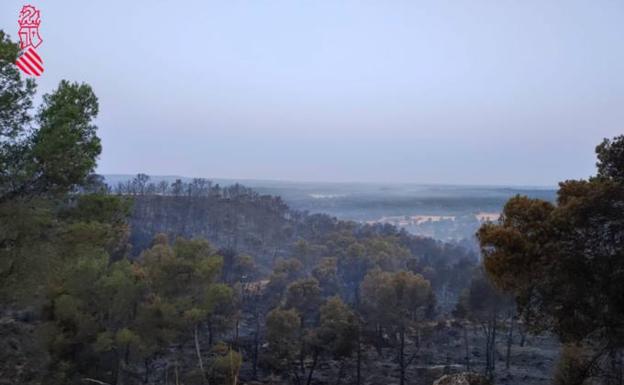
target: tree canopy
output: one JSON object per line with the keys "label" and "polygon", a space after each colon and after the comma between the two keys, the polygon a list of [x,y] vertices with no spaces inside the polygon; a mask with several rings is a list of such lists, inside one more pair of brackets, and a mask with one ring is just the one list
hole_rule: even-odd
{"label": "tree canopy", "polygon": [[597,148],[597,175],[587,180],[568,180],[560,183],[556,203],[518,196],[510,200],[505,206],[499,222],[484,225],[478,232],[486,271],[498,287],[514,295],[525,321],[536,331],[548,330],[555,333],[566,343],[592,343],[596,356],[611,354],[624,348],[624,244],[624,135],[610,140],[605,139]]}

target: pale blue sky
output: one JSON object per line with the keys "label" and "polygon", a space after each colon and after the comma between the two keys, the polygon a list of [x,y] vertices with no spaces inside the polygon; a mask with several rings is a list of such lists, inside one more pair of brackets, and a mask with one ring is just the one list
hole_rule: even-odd
{"label": "pale blue sky", "polygon": [[[39,82],[41,91],[48,91],[64,78],[91,83],[100,99],[99,132],[105,146],[97,170],[102,173],[128,173],[173,174],[191,176],[324,181],[359,181],[487,184],[552,185],[561,179],[585,177],[594,172],[594,147],[602,138],[624,133],[624,1],[437,1],[350,1],[346,0],[286,1],[84,1],[42,0],[31,3],[42,10],[41,49],[46,71]],[[20,1],[1,0],[0,27],[16,38]]]}

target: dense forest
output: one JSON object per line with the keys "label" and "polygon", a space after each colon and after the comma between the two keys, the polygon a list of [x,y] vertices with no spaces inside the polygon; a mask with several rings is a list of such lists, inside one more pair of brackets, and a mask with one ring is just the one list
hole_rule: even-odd
{"label": "dense forest", "polygon": [[111,385],[154,384],[297,384],[453,384],[624,384],[624,136],[605,141],[597,147],[597,175],[589,179],[561,182],[556,203],[519,196],[508,201],[499,222],[483,224],[477,235],[482,256],[456,245],[415,236],[389,225],[368,225],[290,209],[279,197],[259,194],[241,185],[221,186],[202,179],[153,184],[145,173],[119,186],[108,186],[94,172],[101,145],[94,122],[100,106],[90,85],[63,81],[34,108],[35,82],[23,79],[14,64],[19,48],[0,32],[0,384],[88,384]]}
{"label": "dense forest", "polygon": [[151,244],[154,234],[165,233],[171,238],[204,238],[222,250],[252,255],[261,270],[271,269],[277,260],[295,257],[303,261],[308,272],[324,257],[341,255],[350,247],[363,242],[362,246],[373,254],[393,253],[403,259],[399,264],[403,266],[421,264],[420,269],[451,270],[458,265],[474,264],[478,258],[474,253],[454,244],[439,242],[432,239],[412,236],[389,225],[379,224],[370,225],[341,221],[324,214],[311,214],[290,209],[279,197],[261,195],[241,185],[221,187],[199,177],[188,184],[178,180],[169,185],[165,183],[151,184],[147,175],[140,174],[132,180],[113,189],[103,184],[100,189],[114,195],[131,198],[133,203],[129,221],[131,228],[130,242],[135,256]]}

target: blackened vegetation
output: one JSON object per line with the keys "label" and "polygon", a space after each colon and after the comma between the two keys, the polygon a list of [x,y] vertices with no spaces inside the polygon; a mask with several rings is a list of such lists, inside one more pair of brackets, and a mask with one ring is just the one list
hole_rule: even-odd
{"label": "blackened vegetation", "polygon": [[213,185],[208,181],[198,180],[192,184],[180,183],[162,193],[152,193],[154,185],[149,184],[145,194],[132,195],[134,204],[130,223],[132,228],[131,239],[136,255],[149,246],[154,234],[160,233],[191,238],[199,237],[207,239],[220,247],[254,254],[268,260],[284,253],[283,248],[286,243],[295,236],[297,219],[291,216],[300,214],[291,212],[284,202],[278,197],[257,194],[252,190],[239,185],[224,187]]}
{"label": "blackened vegetation", "polygon": [[[113,192],[92,171],[101,148],[92,123],[99,106],[90,86],[63,81],[55,91],[45,96],[36,117],[30,117],[35,82],[22,80],[14,63],[19,48],[0,31],[0,288],[0,384],[88,384],[113,385],[156,384],[194,385],[254,383],[307,385],[334,384],[429,384],[446,372],[479,371],[489,380],[517,384],[552,382],[563,385],[598,384],[619,385],[623,383],[624,308],[623,301],[624,136],[597,146],[599,175],[587,181],[562,182],[557,204],[520,197],[510,200],[499,223],[485,225],[478,233],[486,263],[480,268],[476,256],[459,247],[409,235],[389,225],[368,226],[290,210],[279,198],[257,194],[239,185],[224,188],[199,179],[187,184],[181,182],[152,184],[144,174]],[[554,377],[550,370],[559,347],[552,333],[567,344]],[[528,338],[527,332],[552,332]],[[468,380],[472,374],[444,379]]]}
{"label": "blackened vegetation", "polygon": [[[423,269],[428,266],[436,270],[451,271],[456,264],[466,267],[477,260],[477,255],[459,246],[411,235],[392,226],[383,224],[367,225],[344,221],[322,214],[311,214],[290,209],[280,197],[258,194],[253,190],[240,185],[222,187],[204,179],[195,179],[190,184],[178,180],[171,184],[163,182],[157,184],[149,183],[149,177],[140,173],[134,180],[116,187],[115,193],[133,198],[133,207],[130,219],[131,231],[130,238],[135,256],[151,244],[154,234],[163,233],[173,239],[177,237],[206,239],[218,247],[252,255],[259,266],[270,269],[277,260],[291,257],[298,251],[305,260],[306,267],[309,272],[322,258],[340,253],[339,237],[348,235],[354,240],[390,240],[400,248],[400,262],[393,268],[416,268],[417,260]],[[439,282],[439,289],[451,292],[463,284],[456,282]],[[456,273],[450,280],[462,280]]]}

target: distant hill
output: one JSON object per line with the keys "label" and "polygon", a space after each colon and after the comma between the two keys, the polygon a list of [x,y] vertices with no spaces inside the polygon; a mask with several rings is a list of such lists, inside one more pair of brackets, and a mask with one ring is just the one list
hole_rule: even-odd
{"label": "distant hill", "polygon": [[254,189],[238,184],[225,186],[206,180],[195,180],[187,183],[180,180],[171,183],[143,178],[130,183],[122,183],[113,192],[132,198],[132,210],[130,218],[130,240],[135,256],[150,247],[156,234],[167,234],[172,241],[178,237],[206,239],[222,250],[223,255],[248,254],[253,257],[261,271],[268,273],[277,261],[295,256],[306,261],[308,270],[313,268],[325,257],[354,252],[360,249],[347,247],[351,243],[371,244],[375,258],[406,257],[425,265],[442,264],[454,266],[462,261],[475,262],[478,258],[474,251],[459,244],[450,244],[423,237],[411,235],[391,224],[381,223],[362,223],[340,220],[326,214],[311,214],[292,209],[278,196],[257,193]]}
{"label": "distant hill", "polygon": [[[291,208],[312,213],[324,213],[342,219],[364,222],[381,222],[394,224],[416,234],[429,236],[443,240],[471,238],[485,212],[487,217],[495,217],[509,198],[519,194],[551,201],[556,200],[556,189],[545,187],[433,185],[396,183],[328,183],[281,181],[224,179],[210,179],[213,183],[227,186],[239,183],[251,188],[257,193],[278,196]],[[421,217],[423,216],[437,216],[454,218],[434,223],[426,223],[398,220],[397,217]],[[125,183],[133,178],[133,175],[104,175],[107,183],[113,187],[120,183]],[[157,183],[163,181],[171,183],[178,179],[184,182],[190,182],[194,178],[177,176],[151,176],[149,181]],[[389,223],[388,218],[394,218]]]}

